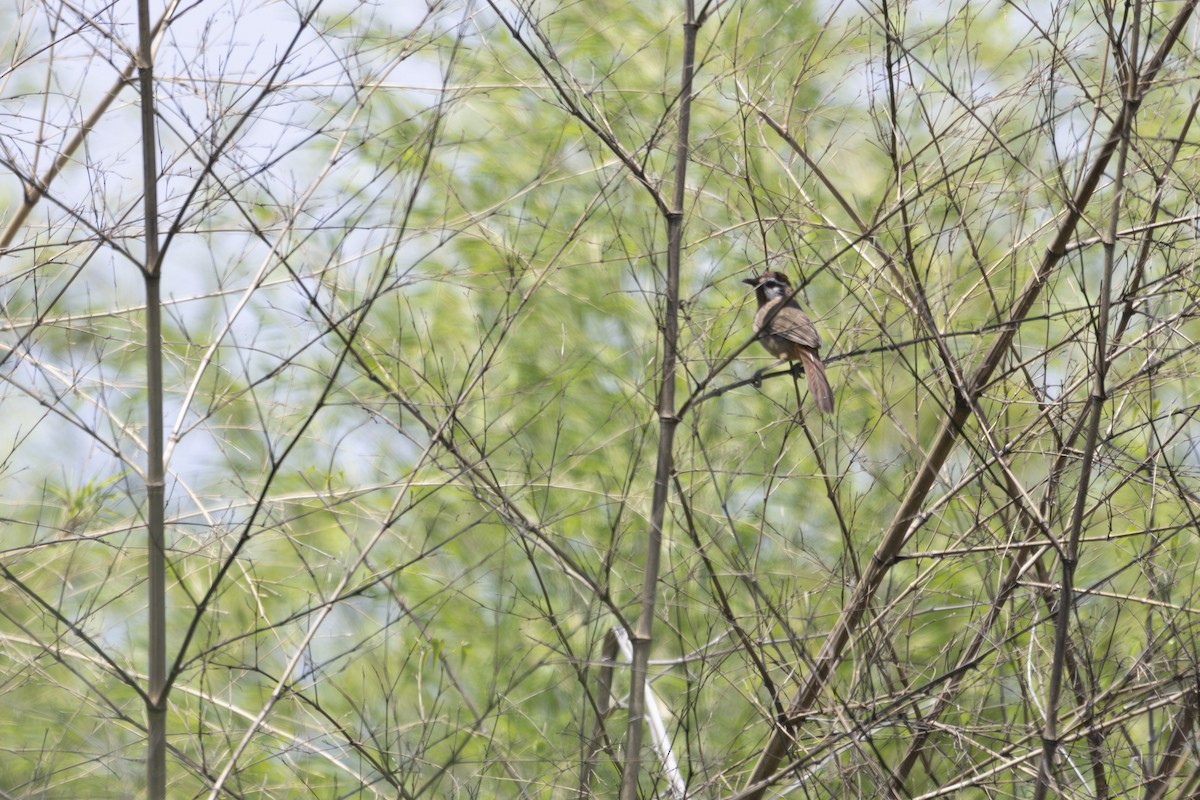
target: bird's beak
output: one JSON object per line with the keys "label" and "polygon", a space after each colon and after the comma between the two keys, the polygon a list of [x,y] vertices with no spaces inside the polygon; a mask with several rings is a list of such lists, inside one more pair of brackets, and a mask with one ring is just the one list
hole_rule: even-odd
{"label": "bird's beak", "polygon": [[752,286],[757,286],[758,282],[756,278],[749,278],[741,280],[741,282]]}

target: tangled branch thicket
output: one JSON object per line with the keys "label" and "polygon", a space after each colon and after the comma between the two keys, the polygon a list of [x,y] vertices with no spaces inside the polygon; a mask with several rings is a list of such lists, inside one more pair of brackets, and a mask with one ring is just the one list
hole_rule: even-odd
{"label": "tangled branch thicket", "polygon": [[[837,797],[1198,797],[1200,426],[1195,422],[1200,326],[1195,2],[901,4],[436,2],[426,4],[164,5],[136,7],[30,2],[6,9],[0,104],[0,444],[5,532],[0,544],[0,792],[19,797]],[[787,272],[820,331],[836,412],[818,416],[801,380],[769,362],[750,331],[754,302],[741,280],[771,268]],[[149,557],[161,533],[166,566]]]}

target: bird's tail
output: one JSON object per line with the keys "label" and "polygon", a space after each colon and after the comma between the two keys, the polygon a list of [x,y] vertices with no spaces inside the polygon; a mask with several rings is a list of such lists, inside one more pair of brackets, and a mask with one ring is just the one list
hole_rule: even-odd
{"label": "bird's tail", "polygon": [[818,409],[825,413],[831,413],[834,407],[833,394],[825,372],[824,365],[816,355],[806,350],[801,354],[805,375],[810,392]]}

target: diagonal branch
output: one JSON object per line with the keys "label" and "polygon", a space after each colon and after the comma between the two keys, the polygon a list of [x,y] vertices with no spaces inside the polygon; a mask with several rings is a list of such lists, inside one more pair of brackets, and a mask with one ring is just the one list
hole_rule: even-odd
{"label": "diagonal branch", "polygon": [[[949,418],[945,420],[927,456],[865,570],[863,576],[815,660],[814,667],[789,709],[793,718],[808,710],[822,693],[835,667],[842,661],[848,641],[855,632],[905,541],[932,486],[959,438],[972,409],[972,401],[978,398],[1008,351],[1020,323],[1028,314],[1064,255],[1077,226],[1122,139],[1129,118],[1135,114],[1145,93],[1149,90],[1195,9],[1197,0],[1188,0],[1176,15],[1140,80],[1138,96],[1122,106],[1092,165],[1078,189],[1055,236],[1015,305],[1005,325],[965,384],[965,395],[957,397]],[[757,800],[772,782],[794,737],[784,726],[774,729],[751,775],[742,797]]]}

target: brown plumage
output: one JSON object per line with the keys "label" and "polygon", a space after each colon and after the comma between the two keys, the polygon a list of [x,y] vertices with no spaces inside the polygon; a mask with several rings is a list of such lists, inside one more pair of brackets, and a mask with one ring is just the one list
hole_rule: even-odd
{"label": "brown plumage", "polygon": [[755,333],[766,350],[778,358],[802,363],[809,389],[819,410],[829,414],[833,409],[833,394],[825,373],[824,365],[819,356],[820,340],[816,327],[796,302],[789,279],[783,272],[769,271],[754,278],[744,279],[743,282],[754,287],[758,305],[753,325]]}

